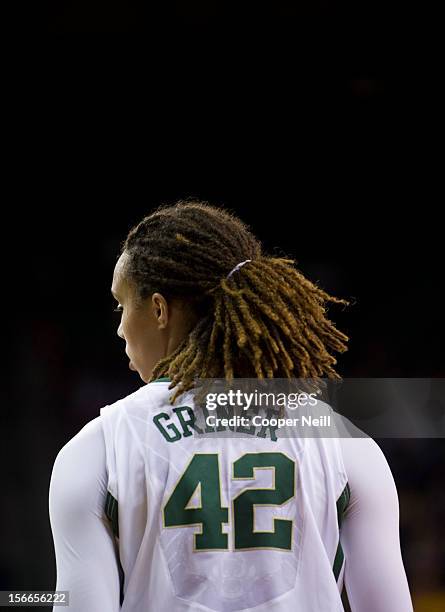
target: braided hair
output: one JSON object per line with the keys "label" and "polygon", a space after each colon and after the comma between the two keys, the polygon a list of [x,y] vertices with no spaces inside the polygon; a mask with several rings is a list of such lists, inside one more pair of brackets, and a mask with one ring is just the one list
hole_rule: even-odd
{"label": "braided hair", "polygon": [[[295,260],[264,255],[261,245],[246,224],[230,211],[203,201],[181,200],[173,205],[162,205],[132,228],[121,246],[127,255],[125,273],[135,286],[137,299],[142,300],[159,291],[166,299],[181,298],[198,315],[196,323],[187,336],[172,353],[158,361],[148,382],[167,376],[171,379],[170,389],[177,387],[171,401],[193,387],[195,378],[224,378],[229,381],[235,378],[340,378],[334,368],[336,360],[330,351],[345,352],[348,339],[326,316],[326,303],[349,304],[346,300],[332,297],[306,278],[294,266]],[[227,278],[237,263],[247,259],[252,260]]]}

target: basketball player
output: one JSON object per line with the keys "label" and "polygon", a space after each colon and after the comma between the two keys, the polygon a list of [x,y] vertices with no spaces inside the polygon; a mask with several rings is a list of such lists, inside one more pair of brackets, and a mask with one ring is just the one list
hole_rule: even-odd
{"label": "basketball player", "polygon": [[333,353],[345,351],[347,339],[325,315],[328,303],[343,303],[307,280],[288,259],[266,256],[247,226],[231,213],[203,202],[188,201],[158,208],[129,232],[114,270],[112,292],[122,313],[117,335],[124,340],[130,366],[145,383],[137,391],[107,406],[60,450],[54,463],[49,492],[49,508],[57,565],[57,590],[69,590],[71,612],[156,612],[208,611],[341,612],[349,605],[352,612],[412,612],[412,605],[400,550],[397,493],[390,469],[377,444],[369,438],[282,437],[278,434],[223,437],[203,433],[194,421],[193,388],[197,378],[276,378],[337,377]]}

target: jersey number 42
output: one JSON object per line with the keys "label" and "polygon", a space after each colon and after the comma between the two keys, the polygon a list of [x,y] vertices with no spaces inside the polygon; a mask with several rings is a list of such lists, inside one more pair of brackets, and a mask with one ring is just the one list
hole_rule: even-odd
{"label": "jersey number 42", "polygon": [[[271,488],[260,488],[248,487],[240,491],[231,501],[233,522],[233,550],[267,549],[292,550],[293,520],[274,517],[272,531],[260,531],[255,529],[255,508],[260,506],[275,507],[283,506],[295,496],[295,462],[283,453],[277,452],[245,453],[232,464],[232,480],[256,481],[255,470],[261,469],[272,470],[273,479]],[[193,548],[195,552],[206,551],[229,550],[228,534],[223,532],[222,525],[229,523],[228,508],[221,505],[221,484],[218,454],[196,453],[193,457],[177,483],[163,509],[163,525],[167,528],[196,526],[200,529],[194,536]]]}

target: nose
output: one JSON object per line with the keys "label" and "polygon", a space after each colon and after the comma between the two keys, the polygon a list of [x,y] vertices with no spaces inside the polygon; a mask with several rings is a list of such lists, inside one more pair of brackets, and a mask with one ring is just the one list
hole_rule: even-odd
{"label": "nose", "polygon": [[117,335],[122,339],[125,339],[123,334],[122,327],[122,323],[120,323],[117,331]]}

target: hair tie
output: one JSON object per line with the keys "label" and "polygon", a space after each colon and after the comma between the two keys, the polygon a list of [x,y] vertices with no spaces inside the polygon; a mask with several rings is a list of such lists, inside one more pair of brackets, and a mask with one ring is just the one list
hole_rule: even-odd
{"label": "hair tie", "polygon": [[248,259],[244,261],[237,264],[233,269],[227,276],[226,279],[229,279],[231,275],[239,269],[244,265],[249,262],[253,260],[250,259]]}

